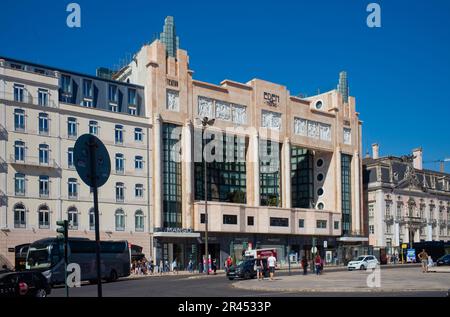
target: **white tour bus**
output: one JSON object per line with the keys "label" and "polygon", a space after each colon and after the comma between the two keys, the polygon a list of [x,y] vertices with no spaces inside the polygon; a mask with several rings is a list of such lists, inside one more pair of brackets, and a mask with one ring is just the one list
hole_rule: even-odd
{"label": "white tour bus", "polygon": [[[64,240],[56,238],[46,238],[33,242],[29,247],[26,262],[26,270],[38,270],[42,272],[51,285],[60,284],[64,284]],[[130,269],[131,255],[128,242],[124,241],[101,241],[101,271],[102,279],[109,281],[114,281],[121,277],[130,276]],[[68,257],[68,263],[75,263],[79,265],[81,270],[81,281],[85,281],[96,282],[97,274],[95,241],[84,238],[69,238]]]}

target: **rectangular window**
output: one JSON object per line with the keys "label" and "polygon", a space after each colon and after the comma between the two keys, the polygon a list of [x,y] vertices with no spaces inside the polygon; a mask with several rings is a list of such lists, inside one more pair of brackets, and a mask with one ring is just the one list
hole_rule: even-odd
{"label": "rectangular window", "polygon": [[135,128],[134,135],[136,143],[137,142],[142,142],[143,140],[143,132],[141,128]]}
{"label": "rectangular window", "polygon": [[134,89],[129,88],[128,91],[128,105],[135,105],[135,106],[137,105],[136,98],[136,90]]}
{"label": "rectangular window", "polygon": [[135,189],[135,197],[140,198],[144,197],[143,196],[143,185],[141,184],[136,184]]}
{"label": "rectangular window", "polygon": [[71,77],[67,75],[61,75],[61,86],[62,92],[66,94],[70,94],[72,92],[71,85]]}
{"label": "rectangular window", "polygon": [[280,171],[280,148],[281,144],[267,140],[260,140],[259,145],[259,150],[260,158],[259,162],[260,168],[260,202],[261,206],[280,206],[281,202],[280,197]]}
{"label": "rectangular window", "polygon": [[[230,135],[222,135],[220,140],[214,140],[222,145],[222,155],[212,162],[206,162],[208,173],[207,185],[208,191],[208,200],[233,203],[246,203],[246,165],[245,161],[246,145],[246,141],[245,137]],[[203,162],[195,161],[195,200],[204,200],[204,169]],[[206,133],[205,145],[212,141],[214,135]],[[195,130],[196,137],[202,140],[201,130]],[[195,151],[202,152],[201,143],[199,148]]]}
{"label": "rectangular window", "polygon": [[43,145],[39,145],[39,163],[45,165],[49,164],[49,149],[48,145],[42,144]]}
{"label": "rectangular window", "polygon": [[98,135],[98,122],[96,121],[90,121],[89,124],[89,133],[93,135]]}
{"label": "rectangular window", "polygon": [[369,232],[370,234],[374,234],[374,225],[369,225]]}
{"label": "rectangular window", "polygon": [[14,101],[19,102],[24,102],[24,85],[14,84]]}
{"label": "rectangular window", "polygon": [[75,138],[77,135],[77,122],[76,118],[68,118],[68,125],[67,130],[68,128],[68,134],[69,138]]}
{"label": "rectangular window", "polygon": [[15,150],[14,148],[15,154],[15,161],[24,161],[25,159],[25,143],[21,141],[16,141],[15,144]]}
{"label": "rectangular window", "polygon": [[108,92],[109,101],[112,103],[117,103],[118,101],[118,96],[117,91],[118,93],[117,86],[115,85],[109,85],[109,94]]}
{"label": "rectangular window", "polygon": [[15,131],[24,131],[25,129],[25,111],[21,109],[15,109],[14,112],[14,123]]}
{"label": "rectangular window", "polygon": [[200,214],[200,222],[201,224],[205,224],[206,222],[206,217],[204,213]]}
{"label": "rectangular window", "polygon": [[20,173],[16,173],[15,176],[15,195],[21,196],[25,195],[25,175]]}
{"label": "rectangular window", "polygon": [[124,200],[124,184],[122,183],[116,183],[116,201],[119,202],[123,202]]}
{"label": "rectangular window", "polygon": [[288,218],[270,217],[270,226],[279,227],[288,227],[289,225],[289,218]]}
{"label": "rectangular window", "polygon": [[40,176],[39,179],[39,193],[40,197],[48,197],[49,195],[49,177],[47,176]]}
{"label": "rectangular window", "polygon": [[83,96],[86,98],[90,98],[90,100],[93,96],[92,81],[93,80],[83,79],[83,80]]}
{"label": "rectangular window", "polygon": [[343,235],[351,233],[351,221],[352,223],[351,216],[351,166],[352,156],[344,154],[341,154],[341,190],[342,200],[341,198],[342,206],[342,231]]}
{"label": "rectangular window", "polygon": [[116,153],[115,160],[115,167],[116,173],[118,173],[122,174],[124,171],[124,158],[123,154],[119,154],[121,153],[117,154]]}
{"label": "rectangular window", "polygon": [[334,228],[335,230],[339,230],[339,221],[334,221]]}
{"label": "rectangular window", "polygon": [[299,228],[304,228],[304,219],[299,219]]}
{"label": "rectangular window", "polygon": [[123,144],[123,126],[120,125],[116,125],[115,128],[115,143],[118,144]]}
{"label": "rectangular window", "polygon": [[223,215],[223,224],[236,225],[237,225],[237,216],[235,215]]}
{"label": "rectangular window", "polygon": [[327,221],[325,220],[317,220],[316,223],[316,227],[319,229],[326,229],[327,227]]}
{"label": "rectangular window", "polygon": [[254,216],[248,216],[247,219],[247,225],[250,226],[254,226]]}
{"label": "rectangular window", "polygon": [[47,135],[49,131],[48,119],[48,115],[45,113],[40,113],[39,116],[38,124],[39,126],[39,134]]}
{"label": "rectangular window", "polygon": [[48,106],[48,90],[42,89],[38,89],[38,105],[41,106]]}
{"label": "rectangular window", "polygon": [[373,218],[374,216],[374,204],[369,204],[368,207],[368,214],[369,218]]}
{"label": "rectangular window", "polygon": [[163,216],[164,220],[163,227],[180,228],[182,225],[182,197],[181,164],[180,160],[175,160],[177,153],[175,145],[180,141],[181,136],[175,132],[175,129],[179,129],[179,126],[172,124],[164,123],[162,127],[162,134],[163,140],[162,144],[163,164],[163,177],[162,181],[163,191]]}
{"label": "rectangular window", "polygon": [[74,150],[73,148],[69,148],[67,153],[68,155],[68,168],[74,168]]}
{"label": "rectangular window", "polygon": [[77,185],[77,181],[78,180],[70,178],[68,182],[68,193],[69,199],[73,199],[77,198],[78,194],[77,188],[78,189]]}
{"label": "rectangular window", "polygon": [[140,170],[144,169],[143,168],[143,160],[142,156],[136,156],[135,159],[135,169]]}
{"label": "rectangular window", "polygon": [[312,208],[312,204],[314,200],[314,187],[313,164],[313,156],[312,151],[300,147],[292,146],[291,149],[291,192],[292,208]]}

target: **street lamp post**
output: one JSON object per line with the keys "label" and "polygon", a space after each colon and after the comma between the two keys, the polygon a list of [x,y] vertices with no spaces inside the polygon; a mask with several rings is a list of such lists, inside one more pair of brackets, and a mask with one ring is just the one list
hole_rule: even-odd
{"label": "street lamp post", "polygon": [[209,264],[208,241],[208,206],[207,202],[208,198],[207,181],[207,168],[206,159],[204,155],[204,148],[206,144],[205,139],[205,131],[207,126],[211,126],[215,123],[215,119],[208,119],[208,117],[204,117],[201,122],[202,124],[202,155],[204,174],[204,188],[205,210],[205,258],[206,274],[209,275]]}

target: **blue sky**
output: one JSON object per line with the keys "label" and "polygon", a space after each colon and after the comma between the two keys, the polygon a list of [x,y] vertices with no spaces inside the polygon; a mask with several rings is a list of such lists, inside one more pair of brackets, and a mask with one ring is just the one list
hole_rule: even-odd
{"label": "blue sky", "polygon": [[[77,0],[81,7],[81,28],[74,29],[66,27],[66,5],[72,1],[54,0],[2,0],[0,11],[0,55],[91,74],[100,66],[113,67],[128,55],[132,54],[161,31],[165,16],[174,15],[181,46],[190,54],[190,64],[196,79],[217,83],[226,78],[245,82],[255,77],[286,85],[292,94],[311,94],[335,88],[340,70],[348,71],[351,96],[355,96],[363,124],[363,147],[365,153],[373,142],[380,143],[380,155],[402,155],[421,145],[424,149],[424,160],[435,160],[450,156],[450,99],[448,95],[450,88],[450,1],[444,0],[332,0],[302,1],[285,0],[271,1],[260,0],[196,1],[99,1]],[[366,24],[366,7],[371,1],[381,4],[382,28],[368,28]],[[438,169],[438,164],[425,164],[426,168]],[[450,173],[450,163],[445,170]]]}

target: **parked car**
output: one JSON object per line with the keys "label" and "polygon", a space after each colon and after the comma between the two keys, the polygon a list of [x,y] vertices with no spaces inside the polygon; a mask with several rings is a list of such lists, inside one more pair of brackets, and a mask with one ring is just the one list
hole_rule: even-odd
{"label": "parked car", "polygon": [[447,254],[443,256],[438,259],[437,258],[436,265],[439,266],[443,266],[448,265],[446,266],[450,265],[450,254]]}
{"label": "parked car", "polygon": [[362,255],[355,259],[350,261],[347,266],[348,271],[353,270],[364,270],[368,268],[374,268],[379,262],[374,255]]}
{"label": "parked car", "polygon": [[[254,268],[254,265],[256,260],[254,259],[248,259],[241,262],[237,265],[231,267],[227,272],[227,276],[229,280],[233,280],[236,278],[250,279],[255,278],[257,277],[257,273]],[[267,263],[267,259],[262,259],[264,268],[264,277],[268,277],[269,275],[269,271]]]}
{"label": "parked car", "polygon": [[45,297],[51,293],[51,288],[47,280],[41,272],[35,271],[24,271],[20,272],[12,272],[8,273],[0,274],[0,297],[19,297],[23,296],[28,297]]}

